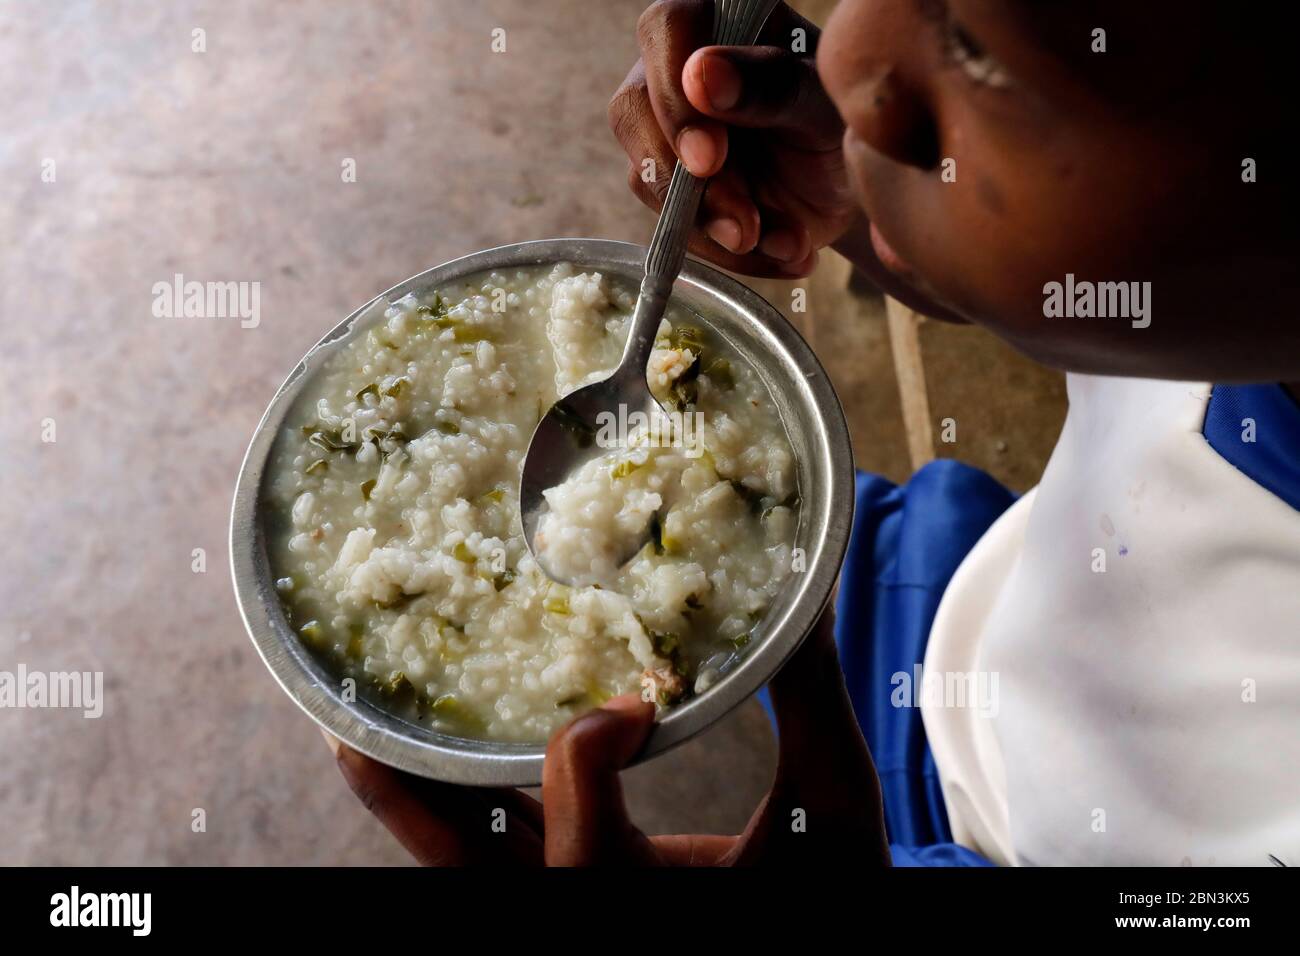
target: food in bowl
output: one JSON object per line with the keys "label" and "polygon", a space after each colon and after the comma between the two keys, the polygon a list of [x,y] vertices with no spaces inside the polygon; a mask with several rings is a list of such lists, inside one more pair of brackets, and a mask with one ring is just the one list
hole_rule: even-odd
{"label": "food in bowl", "polygon": [[671,303],[649,364],[648,379],[669,413],[614,423],[607,435],[575,420],[573,440],[592,446],[594,457],[547,495],[537,543],[546,563],[575,585],[555,584],[528,552],[521,529],[517,497],[521,465],[537,420],[562,395],[613,370],[621,355],[636,292],[624,279],[564,264],[482,273],[388,305],[382,321],[339,349],[302,392],[276,439],[266,478],[267,544],[277,590],[289,622],[307,647],[348,685],[403,718],[454,736],[537,743],[578,712],[635,689],[665,707],[704,690],[735,664],[794,564],[799,502],[794,454],[771,395],[755,370],[693,314]]}

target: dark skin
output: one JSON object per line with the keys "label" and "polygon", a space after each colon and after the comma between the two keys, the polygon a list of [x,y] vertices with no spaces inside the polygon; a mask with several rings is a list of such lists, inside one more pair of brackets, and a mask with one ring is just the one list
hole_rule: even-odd
{"label": "dark skin", "polygon": [[[980,323],[1041,363],[1088,373],[1221,382],[1283,382],[1300,397],[1300,323],[1290,317],[1300,291],[1293,191],[1277,131],[1291,111],[1289,33],[1222,3],[1164,0],[842,0],[822,33],[780,5],[752,49],[708,46],[712,13],[710,0],[660,0],[637,24],[642,56],[609,105],[610,125],[629,156],[629,185],[641,200],[657,210],[678,157],[697,175],[710,177],[691,253],[740,274],[799,278],[812,273],[819,250],[832,246],[903,303],[935,318]],[[653,707],[622,698],[571,722],[548,744],[542,805],[514,791],[476,791],[416,780],[339,746],[339,767],[363,801],[422,863],[691,864],[845,861],[888,863],[878,782],[839,673],[827,618],[771,685],[780,725],[781,760],[775,783],[743,834],[646,837],[626,817],[617,772],[634,758],[652,724]],[[1043,288],[1067,275],[1098,282],[1151,282],[1151,325],[1135,329],[1126,320],[1046,318]],[[488,828],[493,807],[508,809],[508,839]],[[807,812],[807,833],[793,834],[789,822],[796,807]],[[1242,160],[1258,162],[1258,182],[1242,182]],[[654,159],[657,180],[647,185],[639,175],[645,158]],[[1106,29],[1107,52],[1091,49],[1096,27]],[[791,50],[793,30],[804,30],[806,50]],[[955,160],[956,182],[943,180],[944,160]]]}

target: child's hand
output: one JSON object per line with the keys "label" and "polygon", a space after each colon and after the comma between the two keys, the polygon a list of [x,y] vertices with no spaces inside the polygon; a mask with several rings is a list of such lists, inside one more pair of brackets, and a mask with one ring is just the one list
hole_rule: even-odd
{"label": "child's hand", "polygon": [[[780,757],[774,785],[741,835],[646,836],[628,819],[618,774],[643,744],[653,724],[653,706],[629,694],[575,719],[550,740],[544,767],[542,804],[514,790],[478,789],[437,783],[397,772],[333,741],[341,771],[360,799],[421,863],[432,865],[497,864],[532,865],[709,865],[850,862],[858,866],[889,863],[878,780],[847,696],[831,636],[831,613],[827,613],[812,635],[770,685],[780,730]],[[492,825],[505,812],[504,832]]]}
{"label": "child's hand", "polygon": [[[630,158],[629,184],[641,200],[656,210],[661,207],[678,157],[695,176],[711,177],[690,247],[692,253],[738,273],[799,278],[813,271],[817,251],[838,239],[860,215],[848,185],[841,147],[844,126],[818,79],[814,56],[820,31],[781,3],[773,12],[754,47],[709,46],[714,5],[706,0],[660,0],[647,9],[637,25],[642,56],[609,104],[609,123]],[[646,159],[654,160],[653,181],[645,182]]]}

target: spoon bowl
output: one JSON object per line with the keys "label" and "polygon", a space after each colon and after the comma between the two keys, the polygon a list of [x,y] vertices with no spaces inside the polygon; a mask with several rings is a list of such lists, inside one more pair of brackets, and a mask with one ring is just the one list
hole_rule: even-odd
{"label": "spoon bowl", "polygon": [[[541,518],[546,509],[545,490],[559,485],[584,464],[605,451],[600,445],[599,435],[607,414],[620,415],[625,422],[633,412],[651,413],[658,404],[648,388],[643,369],[639,374],[633,366],[621,365],[613,374],[569,393],[551,406],[536,426],[523,464],[519,498],[523,533],[530,551],[549,577],[560,583],[573,584],[548,564],[544,548],[539,547],[536,537]],[[640,547],[640,543],[628,553],[629,559]]]}

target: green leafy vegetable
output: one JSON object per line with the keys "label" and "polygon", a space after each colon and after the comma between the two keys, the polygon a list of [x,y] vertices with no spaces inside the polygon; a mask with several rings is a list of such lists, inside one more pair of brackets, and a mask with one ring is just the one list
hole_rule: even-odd
{"label": "green leafy vegetable", "polygon": [[611,476],[615,479],[621,479],[629,476],[646,463],[638,462],[631,458],[626,458],[614,465],[611,471]]}
{"label": "green leafy vegetable", "polygon": [[425,322],[431,324],[441,329],[452,327],[457,324],[457,320],[449,316],[447,303],[439,295],[435,293],[432,304],[417,306],[416,313]]}
{"label": "green leafy vegetable", "polygon": [[379,684],[379,693],[397,707],[414,705],[421,709],[423,695],[418,693],[410,681],[403,672],[398,672],[387,681]]}
{"label": "green leafy vegetable", "polygon": [[689,326],[680,326],[673,329],[668,336],[668,340],[670,347],[679,351],[689,349],[697,358],[701,354],[705,341],[705,335],[700,328]]}
{"label": "green leafy vegetable", "polygon": [[680,639],[677,634],[647,631],[655,651],[660,656],[671,660],[680,648]]}
{"label": "green leafy vegetable", "polygon": [[698,381],[701,365],[701,357],[697,354],[688,368],[672,382],[671,391],[675,398],[678,410],[683,411],[687,408],[696,404],[698,397]]}
{"label": "green leafy vegetable", "polygon": [[657,656],[668,660],[673,670],[680,675],[684,675],[686,671],[686,661],[680,636],[674,633],[656,631],[647,626],[646,622],[640,614],[634,612],[634,616],[651,642],[654,652]]}
{"label": "green leafy vegetable", "polygon": [[398,377],[394,382],[384,389],[383,394],[390,397],[399,397],[411,384],[410,379],[405,377]]}
{"label": "green leafy vegetable", "polygon": [[299,633],[303,639],[314,645],[320,645],[324,640],[325,636],[324,629],[320,623],[314,619],[303,624],[299,629]]}
{"label": "green leafy vegetable", "polygon": [[651,517],[649,525],[649,535],[654,554],[659,555],[664,554],[663,533],[662,525],[659,513],[655,512]]}
{"label": "green leafy vegetable", "polygon": [[458,324],[453,327],[453,340],[459,343],[476,343],[480,341],[494,342],[498,339],[495,332],[480,325]]}
{"label": "green leafy vegetable", "polygon": [[506,490],[501,487],[497,487],[480,495],[475,500],[476,506],[482,508],[495,503],[501,503],[505,496]]}
{"label": "green leafy vegetable", "polygon": [[364,627],[360,625],[354,625],[350,639],[346,649],[347,656],[353,660],[360,661],[363,655],[363,646],[362,641],[364,634]]}
{"label": "green leafy vegetable", "polygon": [[484,725],[483,720],[458,698],[451,694],[442,694],[428,706],[432,713],[440,719],[452,722],[467,730],[482,730]]}
{"label": "green leafy vegetable", "polygon": [[385,601],[374,601],[375,606],[384,610],[399,610],[412,601],[417,595],[410,595],[400,590],[392,599]]}
{"label": "green leafy vegetable", "polygon": [[341,431],[335,430],[329,430],[314,426],[304,426],[303,431],[307,436],[309,443],[330,452],[340,451],[353,453],[359,449],[359,443],[353,442],[344,442]]}
{"label": "green leafy vegetable", "polygon": [[734,388],[735,380],[730,362],[724,358],[716,358],[702,372],[715,386],[724,391],[728,391]]}
{"label": "green leafy vegetable", "polygon": [[386,430],[376,426],[369,426],[362,435],[366,441],[373,442],[380,453],[383,460],[387,461],[396,451],[410,440],[408,436],[396,426]]}

